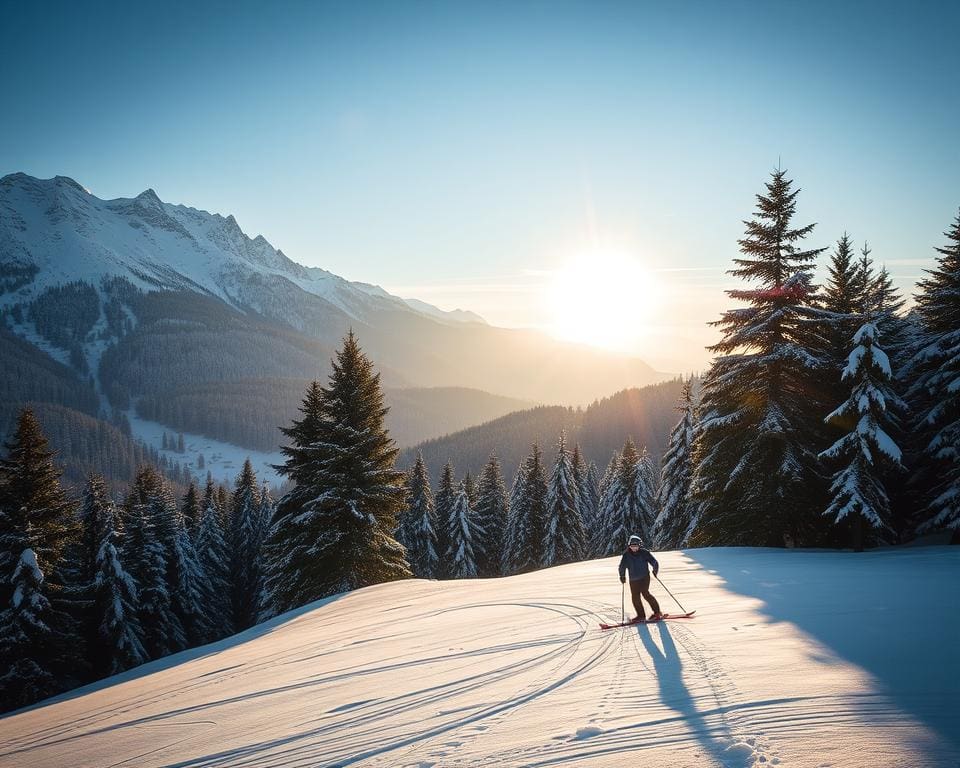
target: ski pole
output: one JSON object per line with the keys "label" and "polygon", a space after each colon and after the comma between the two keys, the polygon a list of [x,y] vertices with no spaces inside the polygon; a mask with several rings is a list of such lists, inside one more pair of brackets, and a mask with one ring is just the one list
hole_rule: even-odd
{"label": "ski pole", "polygon": [[625,586],[622,582],[621,587],[622,587],[621,592],[621,623],[625,623]]}
{"label": "ski pole", "polygon": [[687,613],[686,609],[682,605],[677,599],[663,583],[657,575],[654,576],[661,585],[675,601],[684,613]]}

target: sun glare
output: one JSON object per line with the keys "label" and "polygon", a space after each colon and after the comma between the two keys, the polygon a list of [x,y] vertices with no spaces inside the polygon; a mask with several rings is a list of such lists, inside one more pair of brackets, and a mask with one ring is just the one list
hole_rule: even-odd
{"label": "sun glare", "polygon": [[615,350],[635,352],[639,342],[646,335],[647,327],[655,312],[658,292],[652,276],[633,258],[618,252],[596,250],[577,256],[555,274],[548,291],[549,308],[553,321],[553,332],[558,338]]}

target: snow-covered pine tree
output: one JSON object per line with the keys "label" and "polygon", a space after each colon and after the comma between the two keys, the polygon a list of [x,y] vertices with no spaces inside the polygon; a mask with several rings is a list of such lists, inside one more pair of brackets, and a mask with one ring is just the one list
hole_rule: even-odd
{"label": "snow-covered pine tree", "polygon": [[621,457],[620,452],[615,452],[611,458],[598,485],[598,499],[597,512],[593,529],[590,534],[589,545],[590,555],[595,558],[608,556],[618,550],[609,540],[608,533],[613,524],[611,516],[616,514],[616,505],[621,491],[617,486],[617,479]]}
{"label": "snow-covered pine tree", "polygon": [[530,454],[524,463],[522,491],[515,507],[511,511],[512,530],[509,537],[510,549],[507,555],[511,573],[522,573],[535,570],[542,565],[542,546],[546,531],[547,505],[547,480],[542,461],[542,455],[538,444],[534,443]]}
{"label": "snow-covered pine tree", "polygon": [[229,533],[232,529],[231,512],[231,493],[225,484],[221,483],[217,488],[217,505],[221,518],[221,525],[228,539],[227,543],[228,547],[232,544],[229,540]]}
{"label": "snow-covered pine tree", "polygon": [[475,541],[475,552],[479,575],[485,577],[500,576],[503,572],[504,540],[508,517],[509,502],[500,464],[496,455],[491,453],[478,482],[478,498],[475,514],[477,535]]}
{"label": "snow-covered pine tree", "polygon": [[641,458],[632,440],[628,437],[619,455],[615,474],[611,480],[602,503],[602,510],[604,525],[601,538],[598,542],[599,556],[609,556],[623,551],[630,535],[640,535],[645,542],[649,542],[649,528],[648,519],[651,497]]}
{"label": "snow-covered pine tree", "polygon": [[150,466],[139,468],[131,491],[124,505],[124,539],[122,559],[135,583],[138,595],[137,618],[143,631],[143,645],[152,660],[186,648],[187,640],[182,623],[173,609],[173,597],[168,572],[174,569],[168,564],[169,554],[161,535],[171,539],[175,531],[168,520],[164,504],[173,501],[164,498],[165,490],[159,473]]}
{"label": "snow-covered pine tree", "polygon": [[657,516],[657,506],[656,501],[659,491],[659,473],[649,452],[645,445],[640,453],[638,460],[637,487],[637,494],[641,507],[641,515],[643,523],[643,538],[649,544],[652,539],[652,529]]}
{"label": "snow-covered pine tree", "polygon": [[952,226],[945,234],[948,244],[938,248],[937,267],[927,271],[928,277],[919,282],[920,291],[916,296],[916,311],[920,320],[922,345],[910,363],[916,379],[909,393],[916,404],[917,430],[924,438],[924,474],[929,480],[926,497],[925,518],[917,529],[921,532],[942,528],[960,530],[960,212]]}
{"label": "snow-covered pine tree", "polygon": [[85,669],[81,629],[64,608],[66,587],[66,556],[69,549],[74,549],[79,539],[79,524],[74,505],[60,485],[60,472],[53,463],[53,454],[32,411],[25,409],[19,414],[12,439],[6,445],[7,454],[0,462],[0,611],[0,657],[11,664],[12,671],[0,679],[0,707],[7,708],[32,703],[34,696],[42,697],[77,685]]}
{"label": "snow-covered pine tree", "polygon": [[579,444],[575,444],[571,460],[574,474],[574,480],[577,490],[577,503],[584,534],[583,558],[589,554],[589,543],[596,516],[596,508],[598,500],[596,482],[595,467],[593,476],[580,448]]}
{"label": "snow-covered pine tree", "polygon": [[694,545],[783,545],[785,535],[809,545],[818,539],[822,526],[816,511],[826,505],[826,484],[817,456],[823,439],[822,415],[828,411],[818,379],[823,377],[825,362],[818,352],[825,345],[819,330],[825,314],[811,305],[813,263],[822,249],[801,250],[799,244],[815,226],[792,227],[798,192],[779,168],[766,185],[767,194],[757,196],[758,208],[739,243],[743,258],[734,259],[736,266],[729,274],[758,284],[756,288],[726,291],[730,297],[750,304],[746,307],[726,311],[716,325],[722,329],[724,338],[710,349],[718,354],[702,382],[701,424],[695,449],[695,470],[692,487],[699,516]]}
{"label": "snow-covered pine tree", "polygon": [[429,475],[421,452],[418,451],[417,458],[408,478],[408,504],[404,516],[406,521],[403,527],[408,541],[404,543],[408,551],[408,558],[413,574],[420,578],[436,578],[438,560],[436,527],[437,521]]}
{"label": "snow-covered pine tree", "polygon": [[120,537],[116,529],[117,512],[101,475],[90,475],[85,486],[80,507],[81,531],[79,545],[73,552],[74,591],[80,595],[83,609],[79,617],[87,656],[94,678],[101,678],[146,661],[146,655],[141,643],[142,631],[136,619],[137,596],[134,582],[122,565],[117,549]]}
{"label": "snow-covered pine tree", "polygon": [[463,482],[472,509],[475,509],[477,500],[477,486],[471,473],[467,470]]}
{"label": "snow-covered pine tree", "polygon": [[446,555],[450,578],[455,579],[474,578],[478,575],[474,553],[473,541],[474,537],[473,511],[470,506],[465,480],[460,485],[455,496],[448,538],[450,548]]}
{"label": "snow-covered pine tree", "polygon": [[206,643],[217,637],[219,630],[216,618],[209,610],[210,600],[209,583],[198,556],[192,538],[181,517],[177,514],[177,523],[170,562],[173,564],[173,571],[176,581],[171,584],[173,610],[180,620],[187,638],[188,647]]}
{"label": "snow-covered pine tree", "polygon": [[231,567],[230,583],[234,629],[241,631],[255,625],[260,611],[260,591],[263,578],[261,556],[261,517],[259,483],[248,457],[236,479],[232,496]]}
{"label": "snow-covered pine tree", "polygon": [[507,522],[503,539],[501,573],[508,574],[512,572],[511,554],[516,548],[516,537],[518,528],[517,524],[516,511],[520,509],[525,491],[526,475],[525,461],[521,461],[514,478],[508,499]]}
{"label": "snow-covered pine tree", "polygon": [[[54,601],[65,585],[60,571],[67,548],[79,538],[79,522],[76,512],[76,504],[67,495],[60,483],[61,471],[54,465],[54,455],[32,410],[28,408],[20,411],[11,440],[5,446],[7,455],[0,460],[0,507],[4,512],[7,522],[0,534],[0,581],[6,582],[13,570],[19,566],[22,551],[31,548],[44,575],[43,589],[47,598]],[[11,586],[0,587],[0,605],[8,604],[12,591]],[[3,543],[7,536],[12,537],[9,546]]]}
{"label": "snow-covered pine tree", "polygon": [[123,566],[118,547],[120,535],[114,528],[115,516],[111,502],[102,503],[106,497],[101,478],[97,487],[96,478],[91,478],[84,507],[88,507],[90,497],[95,498],[83,522],[95,531],[99,540],[95,562],[96,568],[90,591],[92,602],[90,612],[95,630],[88,643],[91,664],[97,677],[113,675],[145,662],[148,657],[143,644],[143,630],[137,618],[138,596],[134,581]]}
{"label": "snow-covered pine tree", "polygon": [[282,449],[288,460],[278,469],[296,484],[279,502],[267,546],[267,591],[277,614],[332,594],[410,576],[403,547],[391,536],[406,493],[402,473],[393,468],[397,450],[384,427],[385,408],[378,374],[360,348],[351,329],[334,358],[328,388],[313,382],[302,405],[303,419],[283,430],[293,443]]}
{"label": "snow-covered pine tree", "polygon": [[657,500],[658,514],[651,537],[654,545],[659,549],[673,550],[686,546],[686,539],[693,520],[693,508],[689,493],[692,470],[692,456],[694,433],[696,422],[696,409],[693,397],[692,377],[684,381],[676,409],[682,415],[670,433],[667,449],[662,460],[661,479]]}
{"label": "snow-covered pine tree", "polygon": [[205,592],[206,579],[201,569],[192,540],[176,502],[173,490],[160,474],[151,480],[147,506],[154,524],[157,540],[164,549],[166,568],[166,585],[170,600],[170,607],[182,630],[182,640],[178,639],[180,645],[174,649],[179,650],[204,642],[214,634],[214,629],[209,620],[206,610],[207,596]]}
{"label": "snow-covered pine tree", "polygon": [[899,540],[912,526],[911,519],[920,505],[916,496],[912,470],[919,447],[913,438],[908,427],[911,415],[904,396],[906,389],[903,376],[908,360],[914,353],[913,328],[903,313],[905,301],[893,283],[886,268],[882,266],[874,276],[869,246],[865,242],[861,251],[861,267],[865,289],[864,306],[873,313],[878,338],[882,339],[884,351],[888,356],[893,375],[889,385],[899,397],[887,404],[885,429],[891,438],[903,452],[902,463],[907,469],[908,477],[906,482],[887,483],[891,509],[891,524],[896,533],[894,540]]}
{"label": "snow-covered pine tree", "polygon": [[208,476],[203,499],[195,546],[199,562],[206,584],[205,591],[209,597],[207,612],[215,639],[233,633],[231,593],[229,585],[230,567],[229,550],[217,505],[217,491],[212,479]]}
{"label": "snow-covered pine tree", "polygon": [[446,556],[450,549],[449,533],[451,529],[453,509],[456,498],[456,490],[454,469],[451,461],[448,460],[442,470],[438,490],[435,496],[437,551],[439,557],[436,569],[436,579],[449,578],[448,563]]}
{"label": "snow-covered pine tree", "polygon": [[556,457],[549,481],[548,488],[545,534],[541,547],[541,564],[546,567],[579,561],[584,555],[584,533],[579,504],[579,493],[573,459],[567,447],[565,431],[562,430],[558,440]]}
{"label": "snow-covered pine tree", "polygon": [[20,553],[12,573],[4,581],[11,592],[9,602],[0,613],[0,659],[4,660],[0,672],[0,711],[6,711],[28,705],[59,692],[66,687],[51,660],[61,656],[61,647],[70,641],[54,628],[60,623],[43,587],[44,578],[33,549],[28,547]]}
{"label": "snow-covered pine tree", "polygon": [[[822,327],[824,345],[823,356],[830,369],[825,372],[828,402],[832,404],[845,400],[850,390],[849,381],[841,381],[841,375],[851,348],[853,337],[862,323],[862,311],[868,287],[872,279],[872,270],[867,254],[862,252],[860,261],[855,258],[850,236],[845,232],[837,243],[829,261],[827,278],[818,299],[819,306],[825,311]],[[830,433],[834,440],[842,431]]]}
{"label": "snow-covered pine tree", "polygon": [[872,316],[866,313],[863,324],[854,336],[855,346],[842,373],[843,379],[851,381],[852,387],[847,400],[825,418],[846,425],[848,433],[820,455],[839,467],[833,476],[831,488],[832,498],[824,514],[832,518],[835,525],[849,519],[852,527],[852,545],[858,551],[862,551],[864,544],[863,522],[867,524],[875,537],[882,537],[884,532],[891,532],[889,500],[884,482],[895,468],[902,468],[900,449],[884,429],[888,405],[898,402],[899,398],[891,387],[892,373],[888,358],[880,346],[878,332]]}
{"label": "snow-covered pine tree", "polygon": [[184,521],[186,527],[191,536],[195,536],[200,519],[201,507],[201,499],[196,484],[191,480],[187,491],[182,499],[181,510],[181,515]]}

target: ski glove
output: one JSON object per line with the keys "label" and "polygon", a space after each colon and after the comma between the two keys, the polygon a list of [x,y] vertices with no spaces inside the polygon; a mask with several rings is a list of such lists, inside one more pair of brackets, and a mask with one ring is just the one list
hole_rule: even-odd
{"label": "ski glove", "polygon": [[626,578],[623,576],[620,577],[620,581],[623,585],[626,581]]}

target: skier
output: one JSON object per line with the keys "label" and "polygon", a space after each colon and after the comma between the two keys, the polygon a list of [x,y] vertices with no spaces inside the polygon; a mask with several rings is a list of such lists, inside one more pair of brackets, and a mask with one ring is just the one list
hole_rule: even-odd
{"label": "skier", "polygon": [[624,553],[619,564],[619,570],[620,580],[622,584],[626,582],[625,572],[629,570],[630,585],[632,601],[637,613],[635,621],[645,621],[645,612],[642,598],[646,599],[653,611],[649,620],[657,620],[662,618],[658,602],[649,592],[650,582],[650,576],[648,565],[652,566],[654,576],[657,576],[659,568],[658,562],[648,550],[642,547],[642,539],[636,535],[630,535],[627,549]]}

